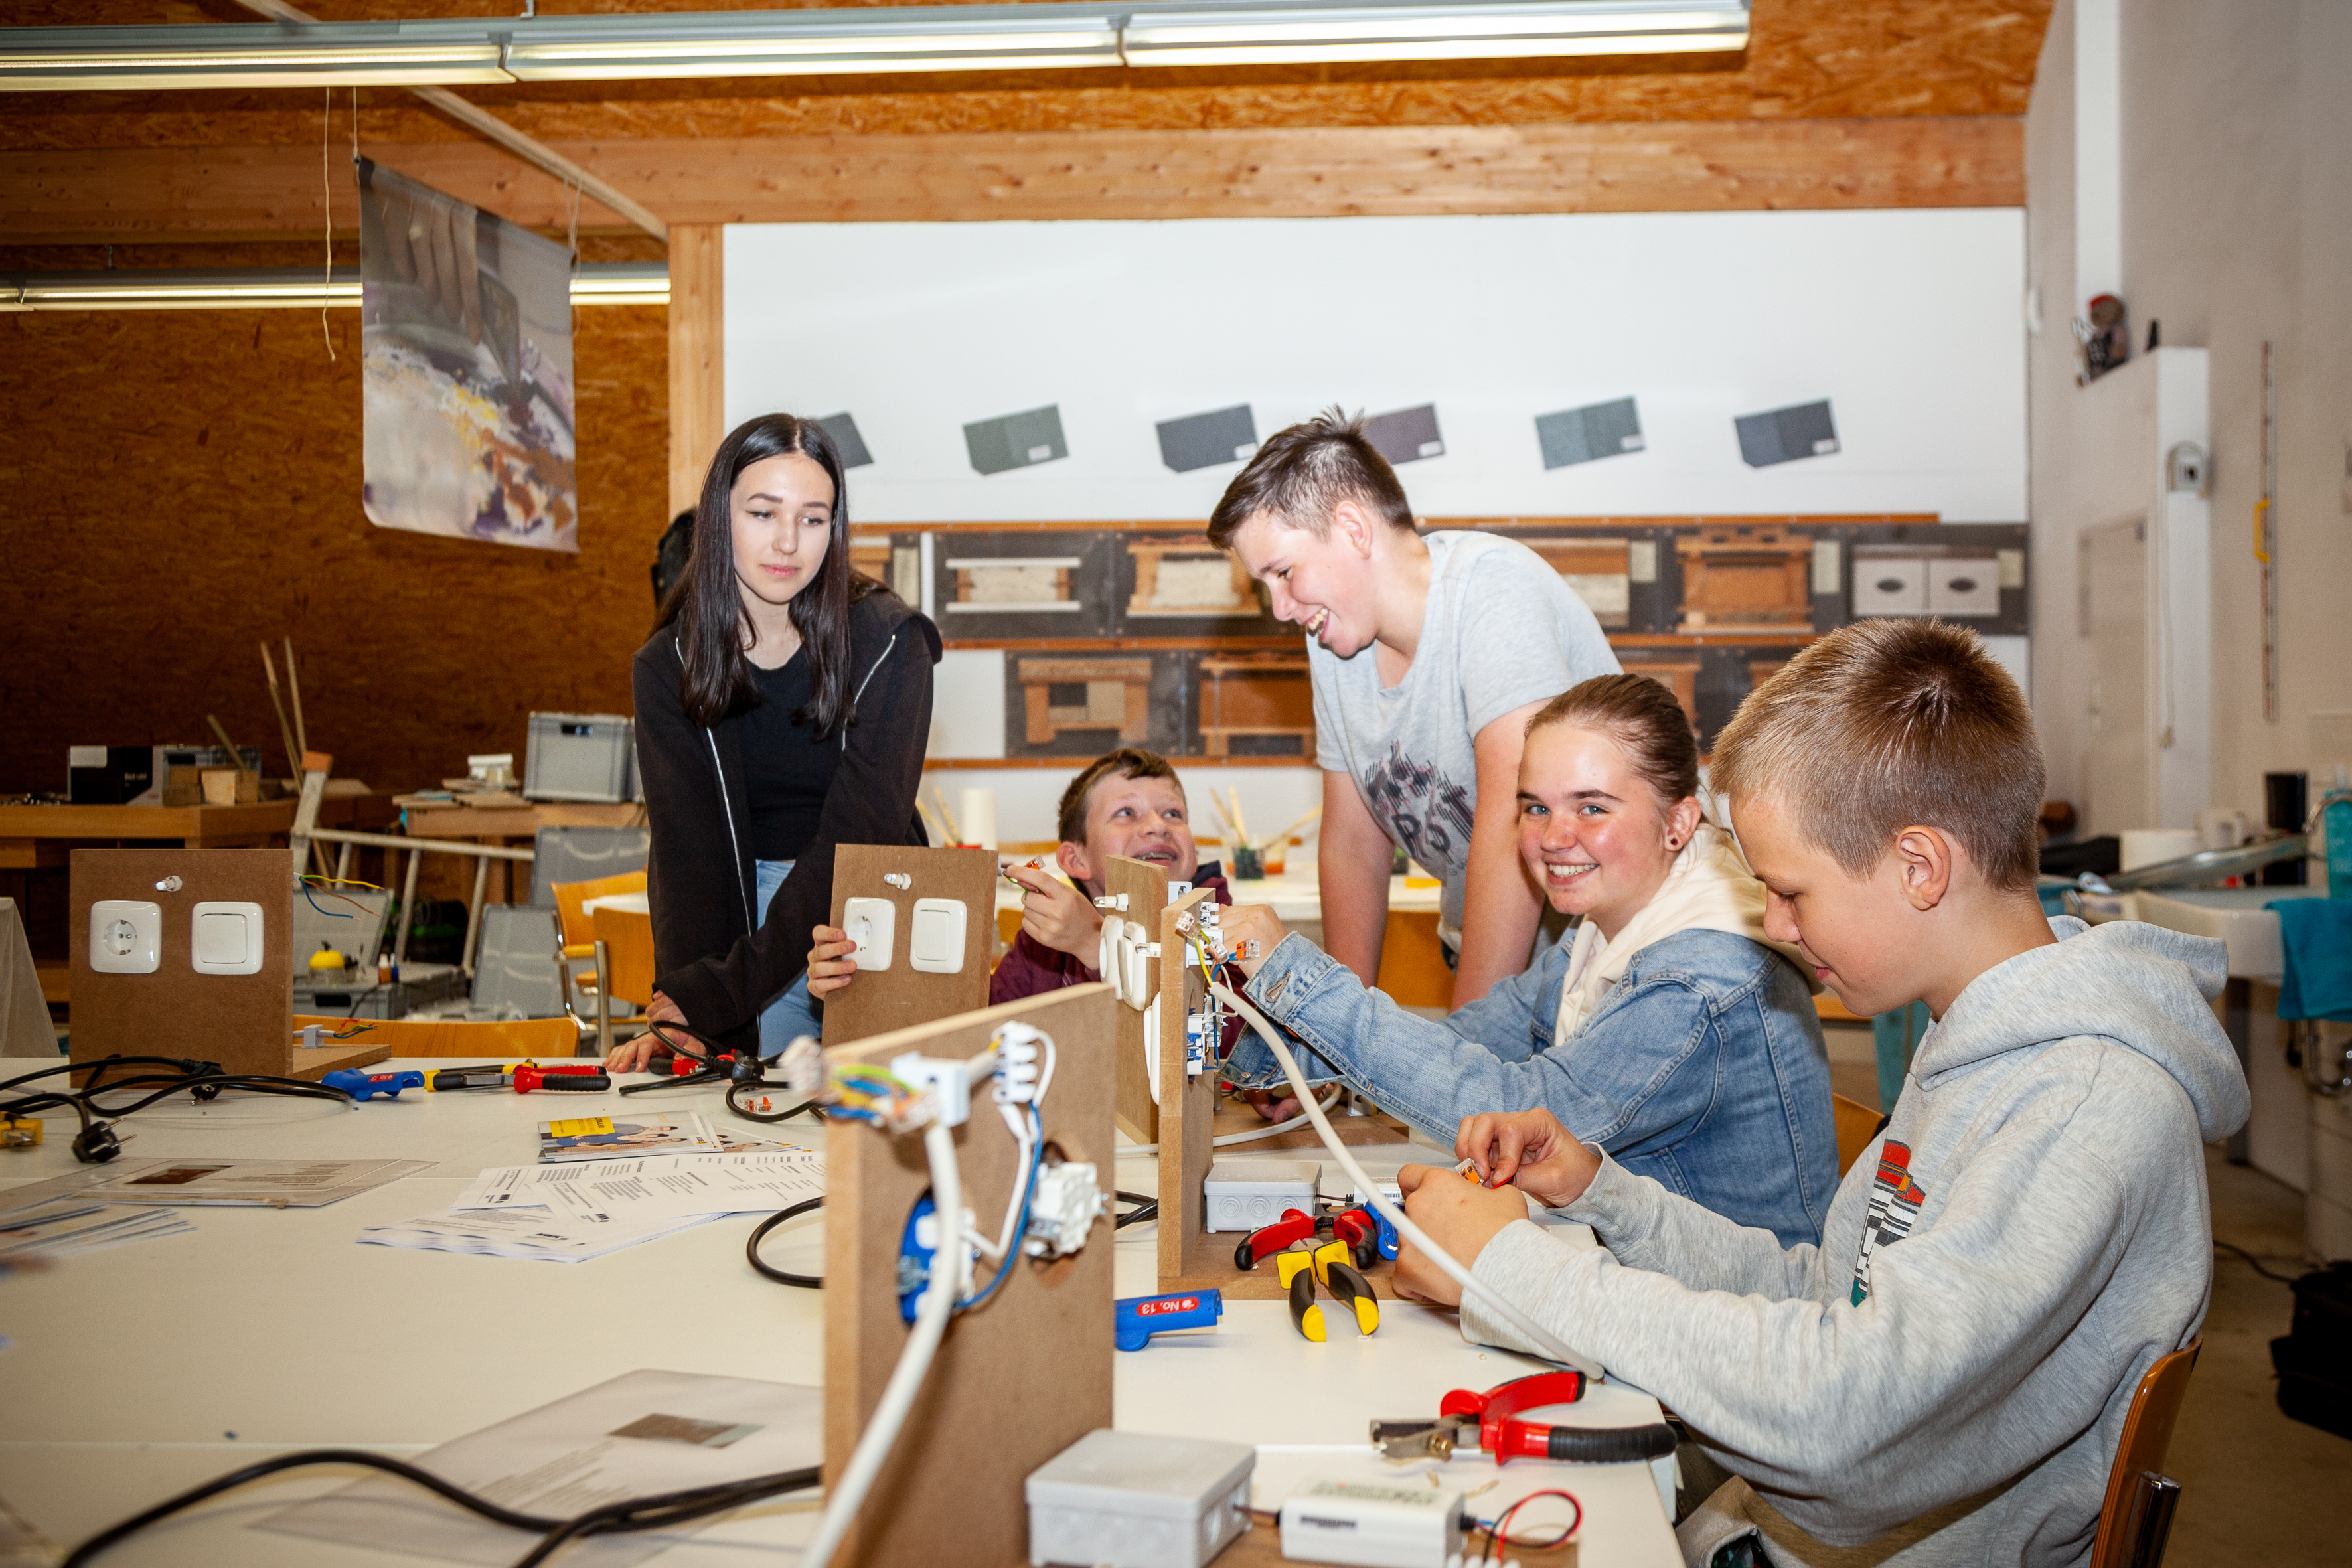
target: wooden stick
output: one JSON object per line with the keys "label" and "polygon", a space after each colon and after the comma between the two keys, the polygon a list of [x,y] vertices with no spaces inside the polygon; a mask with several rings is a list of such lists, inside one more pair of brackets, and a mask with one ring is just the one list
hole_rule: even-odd
{"label": "wooden stick", "polygon": [[[292,710],[296,742],[302,754],[308,754],[307,732],[300,694],[293,645],[289,635],[285,637],[284,642],[288,670],[288,681]],[[299,755],[296,760],[296,777],[299,778],[304,771]]]}
{"label": "wooden stick", "polygon": [[1220,800],[1214,789],[1211,788],[1206,793],[1223,829],[1226,842],[1230,845],[1237,842],[1237,834],[1225,810],[1223,802]]}
{"label": "wooden stick", "polygon": [[[236,747],[216,716],[207,714],[207,721],[215,734],[220,740],[228,755],[231,767],[241,775],[248,771],[243,766],[240,754]],[[257,784],[259,776],[256,772]]]}
{"label": "wooden stick", "polygon": [[1233,804],[1233,822],[1244,843],[1248,843],[1248,838],[1245,822],[1238,796],[1237,786],[1228,786]]}
{"label": "wooden stick", "polygon": [[1266,841],[1269,846],[1283,844],[1294,834],[1319,816],[1322,807],[1318,805],[1294,823]]}
{"label": "wooden stick", "polygon": [[940,815],[947,828],[950,846],[961,845],[963,841],[960,826],[948,805],[943,790],[934,782],[933,790]]}
{"label": "wooden stick", "polygon": [[295,737],[283,703],[273,661],[265,641],[259,647],[264,664],[269,694],[281,732],[281,742],[288,754],[289,776],[299,784],[303,773],[300,754],[297,749]]}
{"label": "wooden stick", "polygon": [[919,796],[916,804],[919,815],[936,841],[935,847],[946,847],[945,828],[929,806],[922,802]]}

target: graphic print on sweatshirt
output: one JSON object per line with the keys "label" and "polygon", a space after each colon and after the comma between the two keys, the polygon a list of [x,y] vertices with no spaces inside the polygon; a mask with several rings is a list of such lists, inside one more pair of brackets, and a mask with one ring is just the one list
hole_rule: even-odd
{"label": "graphic print on sweatshirt", "polygon": [[1450,779],[1434,763],[1417,763],[1404,756],[1400,742],[1391,742],[1388,756],[1361,781],[1363,796],[1370,811],[1412,859],[1433,873],[1465,869],[1474,818],[1474,805],[1469,788]]}
{"label": "graphic print on sweatshirt", "polygon": [[1908,1168],[1911,1152],[1906,1145],[1888,1140],[1882,1146],[1855,1265],[1851,1303],[1859,1307],[1869,1296],[1869,1264],[1877,1247],[1901,1240],[1909,1234],[1926,1197],[1925,1191],[1913,1179]]}

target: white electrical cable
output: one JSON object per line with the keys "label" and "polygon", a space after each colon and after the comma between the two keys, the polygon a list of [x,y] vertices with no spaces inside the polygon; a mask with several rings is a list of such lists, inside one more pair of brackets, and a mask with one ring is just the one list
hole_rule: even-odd
{"label": "white electrical cable", "polygon": [[[1212,1147],[1223,1147],[1260,1140],[1307,1125],[1314,1119],[1303,1113],[1264,1126],[1239,1132],[1215,1136],[1212,1141]],[[1158,1152],[1160,1146],[1157,1142],[1118,1148],[1117,1156],[1125,1157]],[[1343,1092],[1343,1087],[1335,1086],[1320,1105],[1327,1111],[1337,1104]]]}
{"label": "white electrical cable", "polygon": [[1596,1377],[1603,1375],[1601,1366],[1572,1350],[1479,1280],[1386,1198],[1341,1142],[1312,1095],[1297,1063],[1261,1013],[1243,998],[1221,984],[1212,984],[1212,991],[1238,1011],[1267,1045],[1292,1084],[1323,1142],[1374,1208],[1395,1226],[1402,1237],[1436,1263],[1469,1294],[1475,1294],[1486,1307],[1547,1356]]}
{"label": "white electrical cable", "polygon": [[950,1129],[935,1120],[924,1131],[924,1144],[929,1168],[934,1205],[941,1234],[934,1257],[931,1284],[924,1298],[914,1326],[875,1411],[841,1475],[827,1495],[825,1510],[815,1536],[802,1559],[803,1568],[824,1568],[852,1525],[918,1394],[958,1301],[956,1254],[969,1244],[961,1224],[962,1210],[960,1174]]}

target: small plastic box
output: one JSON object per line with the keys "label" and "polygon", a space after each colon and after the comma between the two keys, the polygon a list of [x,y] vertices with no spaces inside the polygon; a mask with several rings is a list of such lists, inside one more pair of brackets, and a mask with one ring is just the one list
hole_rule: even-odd
{"label": "small plastic box", "polygon": [[638,793],[635,777],[632,719],[620,715],[534,712],[530,715],[522,794],[529,799],[615,804],[635,799]]}
{"label": "small plastic box", "polygon": [[1218,1160],[1211,1167],[1203,1184],[1205,1228],[1210,1232],[1252,1231],[1276,1221],[1287,1208],[1313,1215],[1320,1169],[1313,1161],[1257,1160]]}
{"label": "small plastic box", "polygon": [[1029,1562],[1037,1568],[1202,1568],[1244,1531],[1255,1450],[1247,1445],[1213,1440],[1154,1436],[1103,1428],[1095,1430],[1031,1474],[1024,1484],[1029,1513]]}

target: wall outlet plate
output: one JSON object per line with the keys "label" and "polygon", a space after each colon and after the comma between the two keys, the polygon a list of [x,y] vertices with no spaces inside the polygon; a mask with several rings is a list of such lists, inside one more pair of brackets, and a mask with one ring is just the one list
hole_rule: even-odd
{"label": "wall outlet plate", "polygon": [[159,905],[151,901],[101,900],[91,902],[89,912],[88,957],[92,972],[117,973],[150,973],[159,968],[163,915]]}
{"label": "wall outlet plate", "polygon": [[860,972],[883,972],[891,968],[893,956],[896,907],[890,900],[867,897],[849,897],[844,901],[843,930],[857,945],[852,955]]}
{"label": "wall outlet plate", "polygon": [[915,971],[936,973],[960,973],[963,965],[966,933],[966,908],[961,900],[932,898],[915,900],[910,917],[908,963]]}
{"label": "wall outlet plate", "polygon": [[260,971],[266,937],[263,909],[257,902],[214,900],[195,902],[190,914],[190,963],[195,972],[216,974],[253,974]]}

